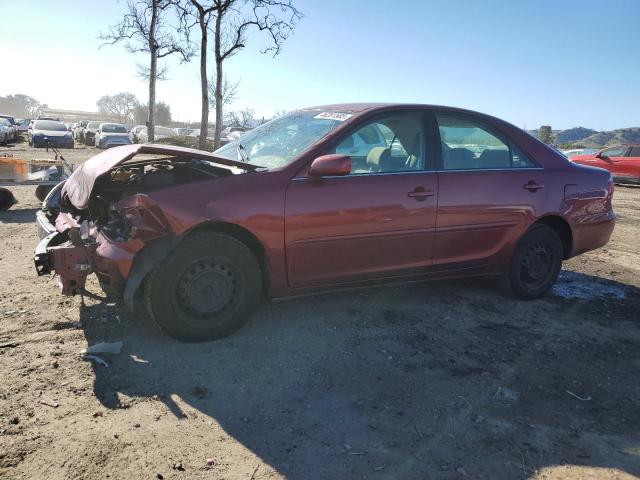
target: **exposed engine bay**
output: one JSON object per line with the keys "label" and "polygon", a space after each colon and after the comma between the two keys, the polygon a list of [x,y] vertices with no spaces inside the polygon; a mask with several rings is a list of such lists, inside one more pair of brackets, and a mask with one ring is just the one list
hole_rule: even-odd
{"label": "exposed engine bay", "polygon": [[127,162],[123,163],[97,179],[88,206],[88,212],[79,212],[68,202],[63,202],[63,206],[68,211],[87,217],[97,225],[102,225],[109,221],[111,207],[120,200],[136,193],[146,193],[157,190],[199,181],[213,177],[227,176],[232,174],[231,170],[215,165],[207,160],[176,158],[157,158]]}
{"label": "exposed engine bay", "polygon": [[[63,293],[70,294],[84,291],[84,281],[88,272],[96,272],[100,280],[99,256],[96,252],[99,245],[97,238],[101,236],[111,242],[128,242],[135,238],[144,242],[165,236],[169,228],[164,214],[146,194],[155,191],[210,179],[234,175],[234,169],[205,159],[183,156],[172,156],[144,155],[149,158],[130,160],[120,163],[96,177],[87,202],[87,208],[79,209],[72,203],[62,183],[56,186],[44,201],[42,210],[39,214],[47,217],[47,221],[43,221],[38,224],[48,224],[57,231],[53,234],[48,231],[40,234],[41,238],[49,236],[46,253],[41,251],[40,259],[47,258],[53,266],[67,264],[74,265],[66,274],[61,283]],[[46,274],[51,268],[44,265],[37,273]]]}

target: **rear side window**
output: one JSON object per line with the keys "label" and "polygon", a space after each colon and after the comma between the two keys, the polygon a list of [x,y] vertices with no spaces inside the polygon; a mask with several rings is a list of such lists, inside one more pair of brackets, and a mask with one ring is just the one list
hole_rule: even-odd
{"label": "rear side window", "polygon": [[534,163],[512,142],[500,138],[487,127],[465,116],[460,116],[449,114],[438,114],[437,119],[441,142],[442,158],[442,170],[479,170],[525,168],[535,167]]}
{"label": "rear side window", "polygon": [[617,157],[624,156],[625,153],[627,149],[627,147],[614,147],[612,148],[606,149],[602,151],[601,152],[601,156],[606,157]]}
{"label": "rear side window", "polygon": [[629,156],[634,157],[640,157],[640,146],[633,146],[631,150]]}

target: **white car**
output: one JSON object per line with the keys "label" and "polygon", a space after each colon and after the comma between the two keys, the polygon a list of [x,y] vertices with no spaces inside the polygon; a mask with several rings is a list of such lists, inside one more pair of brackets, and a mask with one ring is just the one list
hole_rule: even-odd
{"label": "white car", "polygon": [[125,125],[113,123],[101,123],[95,135],[94,143],[97,148],[108,148],[114,146],[127,145],[132,143]]}
{"label": "white car", "polygon": [[[155,126],[154,136],[154,140],[159,140],[164,138],[175,137],[175,132],[171,128],[160,126]],[[148,143],[148,130],[146,126],[138,132],[138,143]]]}

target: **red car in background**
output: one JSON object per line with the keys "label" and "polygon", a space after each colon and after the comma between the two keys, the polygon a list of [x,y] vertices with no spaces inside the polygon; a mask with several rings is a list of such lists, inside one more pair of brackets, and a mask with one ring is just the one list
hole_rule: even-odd
{"label": "red car in background", "polygon": [[244,324],[261,297],[276,298],[366,285],[480,275],[500,277],[518,299],[535,299],[549,291],[559,274],[563,260],[607,244],[614,227],[612,176],[604,170],[577,165],[520,129],[495,117],[460,109],[423,105],[381,104],[343,104],[302,109],[273,120],[243,135],[213,153],[156,144],[118,146],[85,162],[47,197],[37,217],[41,240],[34,255],[37,274],[58,273],[63,294],[84,293],[86,275],[95,272],[103,289],[131,307],[135,293],[140,292],[153,318],[171,335],[190,342],[224,337]]}
{"label": "red car in background", "polygon": [[612,147],[608,147],[594,154],[573,156],[568,159],[575,163],[602,168],[608,171],[612,174],[615,183],[640,184],[640,144],[624,144]]}

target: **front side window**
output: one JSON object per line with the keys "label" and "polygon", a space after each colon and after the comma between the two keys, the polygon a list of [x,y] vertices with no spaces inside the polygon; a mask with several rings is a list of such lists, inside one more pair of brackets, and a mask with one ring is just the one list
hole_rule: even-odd
{"label": "front side window", "polygon": [[627,149],[627,147],[614,147],[612,148],[606,149],[602,151],[600,155],[603,157],[618,157],[623,156]]}
{"label": "front side window", "polygon": [[345,137],[336,147],[334,153],[350,156],[352,165],[351,174],[392,173],[399,172],[424,170],[425,161],[422,114],[418,112],[392,114],[365,124]]}
{"label": "front side window", "polygon": [[474,170],[520,168],[528,168],[536,166],[527,156],[511,142],[504,141],[486,127],[473,120],[466,117],[449,114],[439,114],[437,118],[441,142],[442,160],[442,170]]}

